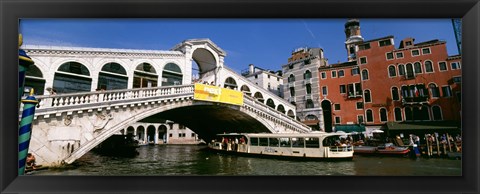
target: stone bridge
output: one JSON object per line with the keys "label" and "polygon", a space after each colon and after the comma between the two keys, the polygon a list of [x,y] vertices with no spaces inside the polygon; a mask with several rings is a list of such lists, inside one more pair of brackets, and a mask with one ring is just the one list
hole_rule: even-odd
{"label": "stone bridge", "polygon": [[92,149],[110,136],[138,121],[154,122],[159,120],[168,119],[182,124],[188,127],[198,134],[200,138],[209,141],[215,134],[227,132],[250,132],[254,133],[263,132],[279,133],[286,132],[309,132],[311,128],[268,106],[254,98],[244,94],[244,102],[242,106],[231,105],[220,103],[194,100],[194,84],[188,85],[102,91],[36,96],[40,102],[36,111],[33,125],[32,136],[29,150],[36,155],[38,164],[54,166],[66,163],[71,163]]}

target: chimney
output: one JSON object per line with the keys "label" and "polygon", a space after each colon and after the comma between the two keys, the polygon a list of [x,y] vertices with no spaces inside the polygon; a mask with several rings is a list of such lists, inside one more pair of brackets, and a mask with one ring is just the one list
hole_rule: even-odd
{"label": "chimney", "polygon": [[253,74],[254,72],[254,65],[253,64],[249,64],[249,74]]}

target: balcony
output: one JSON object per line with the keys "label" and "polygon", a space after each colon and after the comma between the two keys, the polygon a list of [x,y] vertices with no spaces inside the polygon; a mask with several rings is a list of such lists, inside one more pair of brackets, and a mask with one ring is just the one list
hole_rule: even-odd
{"label": "balcony", "polygon": [[427,96],[419,96],[417,97],[403,97],[402,100],[402,105],[410,105],[421,104],[428,103],[429,97]]}
{"label": "balcony", "polygon": [[311,94],[306,94],[304,97],[304,99],[305,101],[310,99],[311,101],[313,98]]}
{"label": "balcony", "polygon": [[296,102],[296,101],[295,97],[289,97],[288,100],[290,103],[295,102]]}
{"label": "balcony", "polygon": [[295,82],[289,82],[288,84],[288,88],[295,87]]}
{"label": "balcony", "polygon": [[362,95],[361,91],[358,91],[354,93],[353,92],[349,92],[347,96],[347,98],[361,98],[362,96]]}
{"label": "balcony", "polygon": [[304,80],[304,85],[308,84],[312,84],[312,78],[308,78]]}

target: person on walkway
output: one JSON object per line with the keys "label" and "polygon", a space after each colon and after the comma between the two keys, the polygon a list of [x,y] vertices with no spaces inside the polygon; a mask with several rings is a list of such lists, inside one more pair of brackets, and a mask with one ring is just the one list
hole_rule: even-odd
{"label": "person on walkway", "polygon": [[33,154],[29,153],[27,154],[26,163],[26,167],[29,168],[35,169],[36,167],[36,163],[35,165],[36,160]]}

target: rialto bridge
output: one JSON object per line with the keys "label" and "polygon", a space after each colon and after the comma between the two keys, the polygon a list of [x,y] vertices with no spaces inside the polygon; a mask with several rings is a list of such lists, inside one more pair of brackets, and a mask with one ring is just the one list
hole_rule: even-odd
{"label": "rialto bridge", "polygon": [[[197,133],[201,139],[208,141],[216,134],[227,132],[270,132],[274,133],[289,132],[311,132],[309,127],[295,120],[295,107],[281,98],[249,81],[224,65],[225,52],[208,39],[195,39],[182,42],[169,51],[110,49],[40,46],[22,46],[35,63],[27,72],[25,88],[34,88],[39,103],[35,114],[29,151],[36,155],[38,164],[49,165],[58,165],[64,163],[71,163],[112,135],[121,132],[125,133],[128,127],[138,122],[157,123],[167,120],[182,124]],[[198,76],[195,81],[243,92],[243,103],[239,105],[197,100],[194,99],[194,85],[191,81],[194,63],[198,68]]]}

